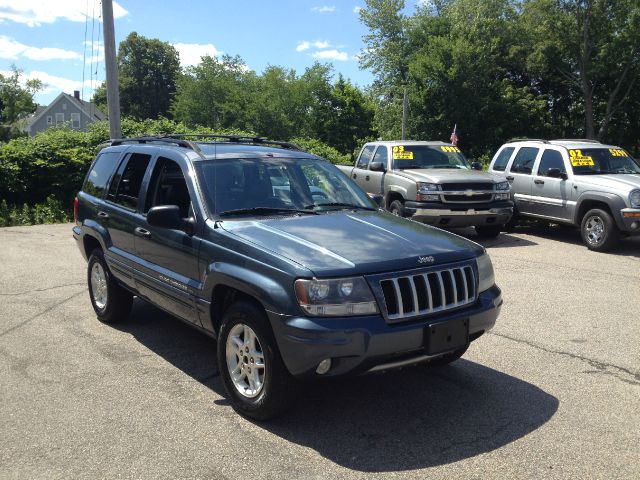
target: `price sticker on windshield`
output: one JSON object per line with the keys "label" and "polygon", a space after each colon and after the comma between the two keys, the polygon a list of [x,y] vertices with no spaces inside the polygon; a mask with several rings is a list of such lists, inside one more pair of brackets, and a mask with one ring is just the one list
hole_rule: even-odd
{"label": "price sticker on windshield", "polygon": [[569,150],[570,159],[571,165],[575,167],[588,166],[594,166],[594,162],[591,156],[584,156],[581,150]]}
{"label": "price sticker on windshield", "polygon": [[461,151],[458,147],[454,146],[442,146],[441,149],[443,152],[452,153],[461,153]]}
{"label": "price sticker on windshield", "polygon": [[626,157],[628,156],[624,150],[620,149],[609,149],[609,153],[610,152],[612,156],[619,157]]}
{"label": "price sticker on windshield", "polygon": [[396,160],[413,160],[413,152],[411,151],[405,151],[404,146],[394,146],[393,149],[393,159]]}

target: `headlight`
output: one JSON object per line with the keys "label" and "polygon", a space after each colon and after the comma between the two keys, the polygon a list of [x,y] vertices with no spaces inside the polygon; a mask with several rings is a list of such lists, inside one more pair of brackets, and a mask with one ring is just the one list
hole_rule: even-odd
{"label": "headlight", "polygon": [[496,184],[496,190],[501,191],[508,191],[510,188],[510,184],[508,181],[504,181]]}
{"label": "headlight", "polygon": [[298,301],[303,310],[311,316],[348,316],[365,315],[378,313],[377,303],[367,283],[362,276],[349,278],[318,280],[299,279],[295,281],[295,290]]}
{"label": "headlight", "polygon": [[437,192],[440,190],[437,184],[421,182],[417,182],[416,186],[417,190],[417,201],[438,201],[441,199],[437,193],[434,194],[433,192]]}
{"label": "headlight", "polygon": [[492,287],[495,283],[494,271],[491,260],[488,254],[485,253],[475,259],[477,264],[479,279],[478,292],[482,292]]}
{"label": "headlight", "polygon": [[629,198],[630,204],[632,208],[640,208],[640,190],[634,190],[630,193]]}

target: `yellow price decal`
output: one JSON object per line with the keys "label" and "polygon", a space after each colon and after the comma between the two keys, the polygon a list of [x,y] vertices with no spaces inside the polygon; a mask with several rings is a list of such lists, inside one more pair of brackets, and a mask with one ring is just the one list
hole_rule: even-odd
{"label": "yellow price decal", "polygon": [[458,147],[454,146],[443,146],[442,145],[441,150],[448,153],[461,153],[461,151]]}
{"label": "yellow price decal", "polygon": [[619,157],[626,157],[628,156],[624,150],[620,149],[609,149],[609,153],[610,152],[612,156]]}
{"label": "yellow price decal", "polygon": [[405,147],[403,146],[394,146],[393,149],[393,159],[396,160],[413,160],[413,152],[411,151],[405,151]]}
{"label": "yellow price decal", "polygon": [[588,166],[594,166],[594,162],[591,156],[583,156],[582,151],[580,150],[569,150],[570,160],[571,164],[575,167]]}

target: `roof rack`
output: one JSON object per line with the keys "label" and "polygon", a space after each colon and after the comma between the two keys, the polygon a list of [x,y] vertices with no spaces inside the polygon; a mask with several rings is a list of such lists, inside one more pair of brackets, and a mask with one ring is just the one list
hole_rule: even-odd
{"label": "roof rack", "polygon": [[111,146],[116,146],[128,143],[143,143],[141,144],[150,143],[170,143],[182,147],[190,149],[200,154],[201,150],[196,143],[191,141],[177,138],[174,138],[162,135],[163,136],[147,136],[117,139],[113,139],[109,142]]}
{"label": "roof rack", "polygon": [[555,139],[552,141],[560,141],[571,142],[590,143],[601,144],[601,142],[597,140],[591,139]]}
{"label": "roof rack", "polygon": [[168,134],[163,136],[160,138],[178,139],[185,137],[203,139],[222,140],[226,140],[226,143],[258,144],[261,145],[272,145],[293,150],[302,150],[299,146],[293,143],[289,142],[271,140],[261,137],[256,137],[236,135],[203,134]]}
{"label": "roof rack", "polygon": [[549,143],[549,141],[544,139],[523,138],[522,138],[514,138],[509,140],[505,143],[520,142],[526,141],[535,142],[541,142],[547,144]]}

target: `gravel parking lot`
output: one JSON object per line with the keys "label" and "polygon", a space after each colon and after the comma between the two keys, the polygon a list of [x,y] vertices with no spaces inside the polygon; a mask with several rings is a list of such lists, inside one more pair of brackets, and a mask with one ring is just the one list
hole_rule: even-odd
{"label": "gravel parking lot", "polygon": [[420,368],[306,386],[295,410],[269,424],[252,423],[235,414],[224,397],[215,362],[215,342],[137,299],[129,322],[115,327],[98,323],[88,300],[85,265],[71,237],[71,225],[0,228],[0,478],[235,478],[480,478],[640,478],[640,239],[626,240],[614,254],[592,253],[582,246],[577,230],[524,227],[486,243],[493,259],[499,285],[503,288],[505,304],[495,329],[474,343],[465,357],[451,366],[431,370]]}

